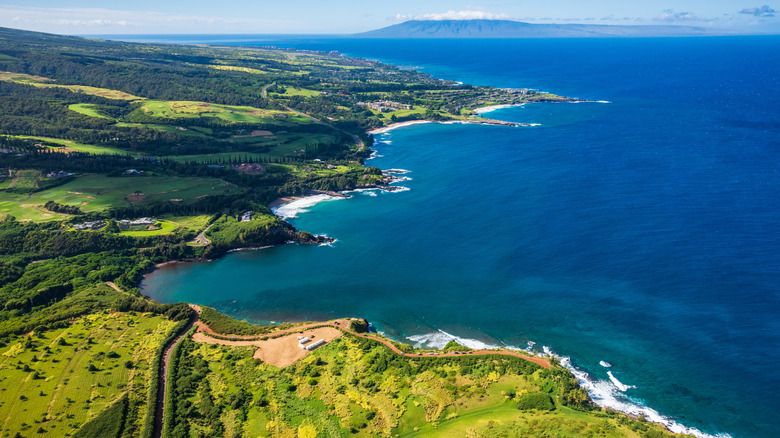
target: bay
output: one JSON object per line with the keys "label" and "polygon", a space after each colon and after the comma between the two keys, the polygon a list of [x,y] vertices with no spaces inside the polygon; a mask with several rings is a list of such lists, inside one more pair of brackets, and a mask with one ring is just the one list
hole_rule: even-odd
{"label": "bay", "polygon": [[[143,292],[163,302],[186,301],[211,305],[234,316],[257,321],[295,321],[362,315],[393,339],[438,346],[457,336],[461,342],[527,348],[529,340],[567,358],[601,403],[663,414],[670,421],[708,434],[769,438],[780,426],[772,412],[780,403],[777,364],[780,354],[780,213],[778,164],[780,37],[730,37],[726,38],[565,40],[405,41],[304,38],[274,41],[274,45],[345,53],[418,68],[437,77],[496,87],[527,87],[609,103],[535,104],[493,111],[489,117],[542,125],[520,128],[428,123],[377,134],[375,166],[409,170],[408,192],[354,192],[351,199],[320,202],[290,221],[297,227],[339,239],[330,247],[289,245],[253,252],[235,253],[211,263],[174,265],[150,274],[142,283]],[[601,360],[614,364],[609,370],[598,365]]]}

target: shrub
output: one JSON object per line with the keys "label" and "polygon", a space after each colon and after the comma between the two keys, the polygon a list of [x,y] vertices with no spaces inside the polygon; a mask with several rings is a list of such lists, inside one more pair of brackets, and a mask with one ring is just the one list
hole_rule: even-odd
{"label": "shrub", "polygon": [[528,410],[533,409],[550,411],[555,409],[554,403],[548,394],[540,393],[528,393],[530,394],[525,394],[520,397],[517,404],[517,408],[521,410]]}

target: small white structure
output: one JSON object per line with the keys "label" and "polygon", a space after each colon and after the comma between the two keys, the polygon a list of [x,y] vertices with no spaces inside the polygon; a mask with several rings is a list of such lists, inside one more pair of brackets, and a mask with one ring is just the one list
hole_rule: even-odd
{"label": "small white structure", "polygon": [[322,339],[319,340],[307,346],[303,347],[304,348],[309,351],[313,350],[326,343],[326,341]]}
{"label": "small white structure", "polygon": [[306,344],[312,341],[311,340],[309,337],[302,337],[302,339],[299,335],[299,342],[298,340],[299,347],[302,349],[307,349]]}

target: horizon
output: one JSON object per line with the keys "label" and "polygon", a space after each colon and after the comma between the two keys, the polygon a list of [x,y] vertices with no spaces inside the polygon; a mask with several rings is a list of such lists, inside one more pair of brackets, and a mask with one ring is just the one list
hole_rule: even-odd
{"label": "horizon", "polygon": [[573,0],[557,0],[543,4],[517,5],[500,0],[487,0],[480,3],[436,0],[423,3],[406,0],[400,0],[391,4],[368,5],[350,0],[339,0],[325,4],[310,2],[292,12],[287,6],[274,3],[238,0],[218,5],[205,2],[185,2],[178,0],[163,3],[141,0],[119,9],[104,7],[104,3],[93,0],[74,0],[65,8],[57,0],[31,0],[22,6],[10,3],[0,3],[0,26],[17,29],[68,35],[166,35],[202,34],[223,35],[347,35],[375,30],[410,21],[479,20],[502,20],[535,24],[558,24],[698,27],[744,34],[780,34],[780,20],[773,6],[760,2],[725,0],[706,2],[699,0],[682,0],[660,3],[643,0],[629,5],[615,0],[603,0],[595,4],[583,5]]}

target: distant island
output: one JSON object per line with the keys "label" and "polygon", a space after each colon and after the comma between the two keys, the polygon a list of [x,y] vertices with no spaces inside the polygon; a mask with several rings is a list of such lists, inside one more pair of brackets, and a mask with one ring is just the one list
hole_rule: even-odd
{"label": "distant island", "polygon": [[351,37],[366,38],[578,38],[635,37],[717,36],[738,34],[732,30],[687,26],[663,25],[599,25],[577,24],[536,24],[507,20],[412,20],[376,30],[355,34]]}

